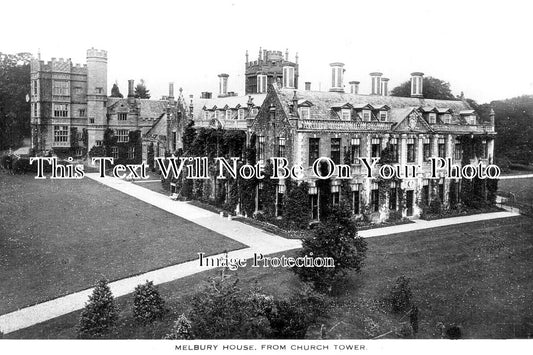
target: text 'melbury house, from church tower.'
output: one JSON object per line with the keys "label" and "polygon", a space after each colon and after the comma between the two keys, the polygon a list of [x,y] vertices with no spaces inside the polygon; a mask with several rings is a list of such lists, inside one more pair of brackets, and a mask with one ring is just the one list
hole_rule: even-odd
{"label": "text 'melbury house, from church tower.'", "polygon": [[[169,96],[161,100],[141,99],[134,96],[134,80],[128,80],[127,98],[107,97],[107,51],[90,48],[87,52],[87,63],[82,65],[72,63],[71,59],[53,58],[48,62],[34,60],[31,64],[31,101],[32,147],[36,153],[51,151],[60,154],[82,157],[93,147],[101,146],[104,141],[104,133],[110,130],[113,134],[116,142],[110,149],[112,156],[119,159],[120,152],[124,152],[124,159],[134,162],[139,162],[146,159],[147,145],[153,145],[155,154],[164,155],[165,151],[176,149],[181,145],[180,120],[183,113],[179,108],[183,102],[181,95],[175,100],[173,83],[169,83]],[[138,132],[143,144],[131,144],[132,132]]]}
{"label": "text 'melbury house, from church tower.'", "polygon": [[[411,97],[389,97],[389,79],[379,72],[370,73],[370,95],[359,94],[359,81],[349,81],[349,93],[345,92],[344,80],[345,70],[343,62],[330,63],[331,86],[328,92],[312,91],[310,82],[306,82],[303,90],[298,88],[298,55],[294,63],[289,61],[288,52],[260,50],[257,61],[250,61],[247,51],[245,66],[246,80],[245,85],[246,95],[238,96],[227,92],[228,74],[220,75],[219,96],[213,99],[211,93],[203,93],[201,99],[194,101],[193,119],[196,127],[209,127],[243,131],[255,136],[257,159],[264,161],[270,157],[282,156],[288,159],[289,163],[304,166],[306,179],[309,184],[309,208],[313,219],[318,220],[321,203],[315,176],[311,172],[312,163],[319,157],[329,157],[337,164],[349,164],[353,178],[344,184],[340,179],[331,178],[329,198],[334,205],[347,195],[354,214],[371,214],[373,219],[382,221],[387,219],[391,211],[399,211],[404,217],[415,218],[420,216],[422,206],[437,200],[447,207],[460,201],[461,179],[430,179],[430,157],[451,158],[454,164],[461,166],[465,160],[463,154],[464,138],[479,138],[481,149],[475,151],[473,156],[466,157],[468,161],[486,164],[492,161],[494,146],[494,117],[488,122],[480,122],[476,113],[465,101],[424,99],[423,94],[423,72],[411,73]],[[394,165],[408,166],[419,165],[424,173],[418,177],[391,181],[387,194],[380,194],[376,180],[366,178],[366,171],[359,157],[379,157],[387,146],[390,150]],[[284,181],[280,179],[276,196],[276,206],[281,205],[285,190]],[[256,198],[257,213],[261,207],[259,189]]]}

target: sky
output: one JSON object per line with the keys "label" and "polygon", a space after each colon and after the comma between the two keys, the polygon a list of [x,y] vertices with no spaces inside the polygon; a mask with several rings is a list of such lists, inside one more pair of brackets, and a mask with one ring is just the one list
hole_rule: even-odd
{"label": "sky", "polygon": [[289,50],[289,58],[299,55],[300,89],[305,81],[311,81],[313,90],[328,90],[330,86],[330,62],[345,63],[345,85],[348,92],[348,80],[360,81],[360,94],[370,93],[370,72],[379,71],[390,79],[389,89],[407,80],[411,72],[418,71],[449,82],[455,95],[460,93],[481,103],[533,93],[532,5],[527,1],[455,1],[416,1],[412,0],[392,1],[308,1],[270,0],[164,1],[160,0],[100,1],[27,0],[6,2],[2,6],[0,53],[32,52],[46,61],[53,57],[71,58],[74,63],[86,63],[86,49],[93,47],[108,50],[108,90],[117,82],[123,94],[127,93],[127,80],[143,78],[154,99],[168,94],[168,82],[174,82],[176,90],[181,87],[185,95],[199,96],[202,91],[218,92],[218,73],[229,73],[228,90],[244,94],[245,51],[249,50],[250,60],[256,60],[259,48],[282,51]]}

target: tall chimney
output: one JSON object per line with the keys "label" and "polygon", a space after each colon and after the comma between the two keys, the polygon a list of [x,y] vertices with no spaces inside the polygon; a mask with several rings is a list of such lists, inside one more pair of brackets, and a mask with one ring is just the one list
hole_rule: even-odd
{"label": "tall chimney", "polygon": [[228,95],[228,89],[227,84],[229,75],[224,73],[218,75],[219,79],[219,93],[218,97],[224,97]]}
{"label": "tall chimney", "polygon": [[168,98],[170,99],[174,99],[174,84],[173,82],[169,82],[169,93]]}
{"label": "tall chimney", "polygon": [[351,81],[349,82],[350,86],[350,93],[353,94],[358,94],[359,84],[361,82],[357,81]]}
{"label": "tall chimney", "polygon": [[344,92],[343,78],[344,68],[343,70],[344,64],[339,62],[335,62],[330,64],[332,76],[332,83],[331,87],[329,91],[332,92]]}
{"label": "tall chimney", "polygon": [[370,72],[371,80],[371,95],[381,95],[381,77],[383,74],[379,72],[372,72],[371,74]]}
{"label": "tall chimney", "polygon": [[294,67],[290,66],[283,66],[283,87],[286,88],[291,88],[291,89],[295,87],[294,72]]}
{"label": "tall chimney", "polygon": [[381,78],[381,95],[386,96],[388,96],[388,84],[389,78]]}
{"label": "tall chimney", "polygon": [[310,91],[311,89],[311,82],[305,82],[305,89],[306,91]]}
{"label": "tall chimney", "polygon": [[134,80],[130,79],[129,81],[128,79],[128,97],[134,97]]}
{"label": "tall chimney", "polygon": [[288,61],[289,59],[289,54],[288,49],[286,49],[285,54],[285,61]]}
{"label": "tall chimney", "polygon": [[411,97],[423,98],[423,77],[424,73],[420,72],[414,72],[412,73],[411,74]]}

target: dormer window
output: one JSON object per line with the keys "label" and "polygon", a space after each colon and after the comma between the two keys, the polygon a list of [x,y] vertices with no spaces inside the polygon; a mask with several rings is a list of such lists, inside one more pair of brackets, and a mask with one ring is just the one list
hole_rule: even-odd
{"label": "dormer window", "polygon": [[351,118],[351,110],[349,109],[342,109],[341,112],[341,119],[344,120],[350,120]]}
{"label": "dormer window", "polygon": [[244,119],[244,108],[243,110],[242,108],[238,110],[237,120],[238,119]]}
{"label": "dormer window", "polygon": [[299,114],[301,119],[309,119],[310,117],[310,108],[308,107],[302,107],[298,110],[300,111]]}
{"label": "dormer window", "polygon": [[467,124],[474,125],[476,124],[476,116],[474,115],[468,115],[470,116],[465,116],[465,121],[466,119]]}
{"label": "dormer window", "polygon": [[371,121],[371,114],[370,110],[364,110],[362,111],[363,117],[363,121]]}
{"label": "dormer window", "polygon": [[443,114],[441,119],[444,124],[450,124],[451,122],[451,115],[449,114]]}
{"label": "dormer window", "polygon": [[436,122],[436,113],[429,113],[428,116],[428,123],[433,124],[437,123]]}
{"label": "dormer window", "polygon": [[386,111],[380,111],[380,121],[384,122],[388,120],[388,112]]}
{"label": "dormer window", "polygon": [[225,119],[229,120],[231,117],[231,110],[226,110],[225,113]]}
{"label": "dormer window", "polygon": [[216,110],[214,110],[214,118],[217,119],[218,119],[218,111]]}
{"label": "dormer window", "polygon": [[209,120],[209,111],[205,110],[207,111],[204,111],[204,120]]}

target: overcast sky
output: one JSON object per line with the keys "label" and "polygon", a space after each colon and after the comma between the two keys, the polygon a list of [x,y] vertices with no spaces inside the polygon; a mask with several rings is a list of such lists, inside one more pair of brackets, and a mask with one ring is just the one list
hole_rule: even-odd
{"label": "overcast sky", "polygon": [[259,48],[284,51],[288,47],[290,59],[299,54],[301,89],[304,81],[311,81],[313,89],[327,90],[330,85],[329,62],[345,62],[345,86],[349,80],[360,80],[360,93],[369,93],[370,87],[369,72],[380,71],[390,78],[390,89],[408,79],[411,72],[418,71],[450,82],[453,92],[483,102],[533,93],[532,6],[526,1],[400,1],[291,1],[287,0],[149,1],[109,1],[91,0],[83,1],[4,1],[0,26],[0,51],[10,53],[26,51],[36,54],[40,47],[42,59],[48,60],[52,57],[70,58],[77,63],[85,63],[86,49],[92,47],[108,50],[108,90],[116,80],[123,94],[127,91],[127,80],[144,78],[154,99],[167,94],[169,81],[175,82],[176,89],[183,86],[184,93],[198,96],[201,91],[218,92],[218,73],[229,73],[229,90],[244,94],[244,73],[245,51],[249,51],[251,61],[256,59]]}

